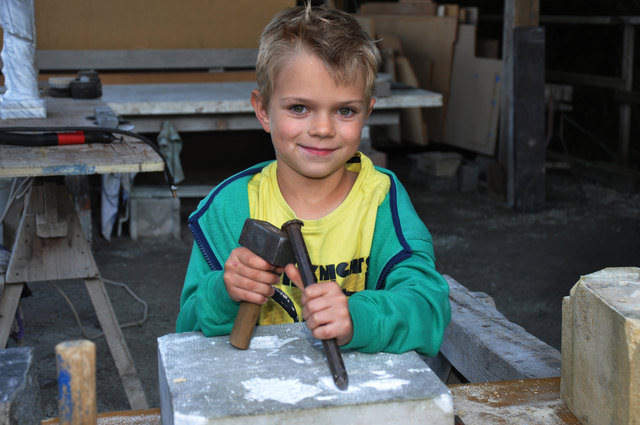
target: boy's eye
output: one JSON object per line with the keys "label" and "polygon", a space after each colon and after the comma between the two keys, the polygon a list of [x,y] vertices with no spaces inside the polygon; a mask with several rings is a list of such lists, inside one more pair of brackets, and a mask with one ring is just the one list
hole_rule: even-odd
{"label": "boy's eye", "polygon": [[293,112],[297,114],[301,114],[305,112],[306,111],[306,107],[303,105],[294,105],[289,108],[292,112]]}
{"label": "boy's eye", "polygon": [[338,114],[344,117],[348,117],[356,113],[355,112],[353,109],[347,107],[343,107],[338,109]]}

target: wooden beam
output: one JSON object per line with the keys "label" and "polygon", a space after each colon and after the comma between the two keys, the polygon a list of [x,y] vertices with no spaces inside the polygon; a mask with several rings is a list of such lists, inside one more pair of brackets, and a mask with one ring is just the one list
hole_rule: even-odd
{"label": "wooden beam", "polygon": [[545,78],[548,82],[575,85],[583,85],[593,87],[605,88],[619,90],[624,90],[626,85],[624,80],[622,78],[602,76],[586,74],[557,71],[546,71]]}
{"label": "wooden beam", "polygon": [[[623,39],[622,76],[624,83],[623,89],[628,92],[633,89],[634,48],[635,40],[635,29],[633,25],[629,24],[625,24],[624,28]],[[631,105],[628,103],[623,103],[620,105],[619,132],[619,147],[618,154],[619,162],[623,165],[629,165],[630,133],[632,117],[631,116]]]}
{"label": "wooden beam", "polygon": [[239,68],[254,68],[258,49],[244,48],[242,49],[142,49],[120,50],[40,50],[36,52],[37,63],[40,71],[71,71],[83,69],[110,70],[193,69]]}
{"label": "wooden beam", "polygon": [[539,0],[505,0],[503,36],[503,77],[501,135],[499,154],[499,161],[507,177],[507,206],[522,212],[540,211],[544,206],[544,29],[537,27],[539,20]]}
{"label": "wooden beam", "polygon": [[522,28],[514,30],[513,70],[514,76],[512,89],[514,111],[513,116],[513,142],[512,172],[509,177],[512,190],[510,194],[511,204],[517,212],[537,212],[545,208],[545,154],[546,150],[545,135],[544,75],[545,41],[545,32],[543,27]]}
{"label": "wooden beam", "polygon": [[539,25],[540,9],[539,0],[506,0],[505,6],[505,13],[507,9],[506,3],[512,3],[513,7],[508,8],[513,14],[513,28],[524,27],[535,27]]}
{"label": "wooden beam", "polygon": [[544,378],[560,376],[560,352],[527,332],[525,329],[511,322],[483,297],[479,297],[449,276],[444,275],[450,287],[450,298],[452,310],[452,319],[445,332],[441,352],[453,366],[470,382],[479,382],[515,379]]}

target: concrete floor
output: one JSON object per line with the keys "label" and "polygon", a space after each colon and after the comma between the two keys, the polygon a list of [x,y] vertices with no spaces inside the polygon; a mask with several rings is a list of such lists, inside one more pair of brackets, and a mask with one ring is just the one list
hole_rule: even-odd
{"label": "concrete floor", "polygon": [[[503,203],[489,196],[480,188],[474,192],[430,192],[406,178],[405,183],[411,194],[416,208],[432,233],[439,272],[450,275],[473,291],[484,291],[495,299],[498,310],[550,345],[560,349],[561,301],[581,276],[606,267],[640,265],[640,194],[626,195],[582,181],[580,186],[565,172],[549,172],[547,178],[547,209],[537,214],[518,214],[506,208]],[[183,278],[192,246],[192,239],[185,225],[180,240],[165,238],[144,238],[134,241],[125,236],[106,241],[94,232],[94,255],[104,279],[125,283],[148,304],[148,316],[143,325],[124,328],[124,334],[151,407],[159,407],[156,339],[174,331]],[[57,392],[54,347],[57,342],[83,338],[70,308],[56,289],[46,282],[29,283],[33,295],[21,301],[27,335],[22,344],[35,346],[38,372],[41,385],[41,409],[43,418],[57,416],[56,397]],[[97,337],[97,399],[99,412],[128,410],[129,406],[104,339]],[[55,283],[68,294],[83,324],[84,331],[90,335],[99,331],[98,323],[81,281],[61,281]],[[121,324],[142,318],[144,307],[119,286],[106,285]],[[182,200],[183,223],[196,204],[196,200]],[[395,171],[407,177],[401,168]]]}

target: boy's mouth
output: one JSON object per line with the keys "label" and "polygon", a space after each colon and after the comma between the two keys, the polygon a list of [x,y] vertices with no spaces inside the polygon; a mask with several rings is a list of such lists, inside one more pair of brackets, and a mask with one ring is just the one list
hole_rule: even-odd
{"label": "boy's mouth", "polygon": [[308,146],[300,146],[302,147],[304,151],[313,155],[320,156],[326,156],[334,152],[337,149],[331,148],[323,148]]}

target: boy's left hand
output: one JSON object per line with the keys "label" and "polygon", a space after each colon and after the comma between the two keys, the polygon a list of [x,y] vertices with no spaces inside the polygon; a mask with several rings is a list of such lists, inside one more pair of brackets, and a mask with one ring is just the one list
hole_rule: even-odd
{"label": "boy's left hand", "polygon": [[289,278],[302,292],[301,301],[303,305],[303,310],[302,314],[307,326],[311,331],[313,336],[318,339],[327,339],[336,338],[338,345],[342,346],[350,342],[353,336],[353,325],[348,306],[348,299],[336,282],[323,282],[303,287],[300,274],[295,265],[290,264],[285,267],[285,272]]}

